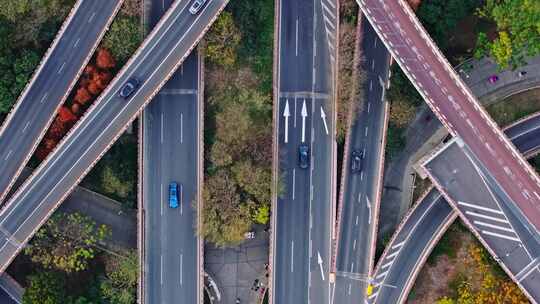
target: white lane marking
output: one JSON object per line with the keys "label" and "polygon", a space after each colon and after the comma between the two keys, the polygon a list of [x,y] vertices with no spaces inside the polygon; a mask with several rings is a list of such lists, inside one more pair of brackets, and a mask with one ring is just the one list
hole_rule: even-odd
{"label": "white lane marking", "polygon": [[490,212],[503,215],[505,214],[502,211],[494,209],[481,206],[473,204],[467,203],[460,201],[458,201],[458,205],[461,205],[476,209]]}
{"label": "white lane marking", "polygon": [[363,171],[361,171],[360,178],[362,182],[363,179]]}
{"label": "white lane marking", "polygon": [[495,221],[504,223],[508,223],[508,221],[504,219],[497,218],[489,216],[488,216],[474,212],[470,211],[466,211],[465,213],[469,215],[478,217]]}
{"label": "white lane marking", "polygon": [[22,131],[23,134],[29,126],[30,125],[30,121],[28,121],[25,125]]}
{"label": "white lane marking", "polygon": [[526,273],[521,277],[517,280],[520,282],[527,278],[532,272],[538,270],[540,273],[540,267],[539,269],[538,265],[535,267],[533,267]]}
{"label": "white lane marking", "polygon": [[160,142],[163,143],[164,139],[164,117],[163,113],[161,113],[160,126]]}
{"label": "white lane marking", "polygon": [[180,285],[183,285],[183,254],[180,254]]}
{"label": "white lane marking", "polygon": [[293,174],[292,189],[292,200],[296,199],[295,198],[295,169],[293,169]]}
{"label": "white lane marking", "polygon": [[76,48],[78,45],[80,41],[80,38],[78,38],[75,42],[73,46],[73,48]]}
{"label": "white lane marking", "polygon": [[294,272],[294,241],[291,241],[291,273]]}
{"label": "white lane marking", "polygon": [[406,241],[401,241],[401,242],[396,244],[391,247],[393,249],[395,249],[401,247],[405,242]]}
{"label": "white lane marking", "polygon": [[356,248],[356,244],[357,240],[355,239],[353,242],[353,250],[357,249]]}
{"label": "white lane marking", "polygon": [[533,271],[538,269],[538,265],[540,264],[540,258],[538,257],[534,259],[528,264],[524,267],[517,273],[515,277],[521,282],[523,280]]}
{"label": "white lane marking", "polygon": [[180,113],[180,143],[183,143],[183,113]]}
{"label": "white lane marking", "polygon": [[374,48],[378,47],[377,46],[377,40],[379,39],[375,38],[374,41]]}
{"label": "white lane marking", "polygon": [[356,216],[356,220],[355,225],[358,226],[359,216]]}
{"label": "white lane marking", "polygon": [[354,269],[354,262],[351,263],[350,272],[353,273],[354,271],[353,272]]}
{"label": "white lane marking", "polygon": [[368,134],[368,131],[369,127],[366,126],[365,131],[365,136],[369,135]]}
{"label": "white lane marking", "polygon": [[393,261],[392,261],[390,262],[389,262],[381,266],[381,269],[384,269],[390,266],[391,264],[392,266]]}
{"label": "white lane marking", "polygon": [[390,259],[395,256],[399,253],[399,250],[396,250],[395,252],[387,256],[386,259]]}
{"label": "white lane marking", "polygon": [[334,13],[326,6],[324,2],[321,2],[323,9],[325,9],[332,18],[335,19],[336,17]]}
{"label": "white lane marking", "polygon": [[357,200],[359,204],[361,201],[361,192],[358,193],[358,197]]}
{"label": "white lane marking", "polygon": [[7,161],[7,160],[10,156],[12,154],[12,150],[9,150],[4,160]]}
{"label": "white lane marking", "polygon": [[160,255],[160,284],[163,285],[163,255]]}
{"label": "white lane marking", "polygon": [[372,91],[373,87],[373,83],[371,79],[370,82],[369,87],[369,91]]}
{"label": "white lane marking", "polygon": [[63,62],[58,71],[58,74],[60,74],[64,68],[66,64],[66,62]]}
{"label": "white lane marking", "polygon": [[379,279],[385,276],[388,272],[387,270],[386,272],[384,272],[380,274],[375,277],[377,279]]}
{"label": "white lane marking", "polygon": [[40,103],[43,103],[48,95],[48,92],[46,92],[42,97],[40,101]]}
{"label": "white lane marking", "polygon": [[297,57],[298,55],[298,46],[299,30],[299,21],[297,18],[296,22],[296,26],[295,43],[295,53]]}
{"label": "white lane marking", "polygon": [[351,295],[351,290],[352,288],[350,283],[348,286],[348,294]]}
{"label": "white lane marking", "polygon": [[91,16],[89,17],[88,22],[89,24],[91,22],[96,15],[96,12],[93,12]]}
{"label": "white lane marking", "polygon": [[481,230],[483,231],[480,231],[484,234],[500,238],[515,241],[521,243],[520,239],[518,238],[513,237],[496,233],[488,231]]}
{"label": "white lane marking", "polygon": [[161,184],[160,191],[160,199],[159,199],[161,211],[161,217],[163,214],[163,204],[164,206],[163,197],[163,184]]}
{"label": "white lane marking", "polygon": [[488,227],[504,231],[515,233],[511,228],[508,228],[495,225],[479,221],[473,221],[476,225]]}
{"label": "white lane marking", "polygon": [[540,125],[536,126],[534,128],[530,129],[527,130],[517,134],[512,137],[509,138],[512,140],[516,138],[527,134],[540,128]]}
{"label": "white lane marking", "polygon": [[368,105],[367,112],[370,113],[370,102],[368,102]]}

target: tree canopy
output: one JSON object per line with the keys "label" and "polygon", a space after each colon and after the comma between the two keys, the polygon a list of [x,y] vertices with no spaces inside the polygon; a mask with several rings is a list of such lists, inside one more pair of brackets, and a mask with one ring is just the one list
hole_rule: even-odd
{"label": "tree canopy", "polygon": [[94,258],[95,254],[95,250],[94,246],[100,241],[105,239],[111,231],[104,225],[98,226],[93,220],[86,216],[76,213],[69,214],[63,213],[57,213],[50,218],[43,227],[39,229],[30,243],[25,249],[25,253],[31,257],[32,261],[42,264],[45,268],[61,270],[67,273],[81,271],[87,269],[90,260]]}
{"label": "tree canopy", "polygon": [[534,0],[487,0],[485,6],[478,10],[478,15],[483,18],[495,23],[497,30],[497,37],[493,39],[489,39],[488,35],[483,32],[479,34],[477,42],[477,48],[474,55],[478,58],[488,55],[493,57],[501,69],[512,68],[516,68],[524,63],[526,57],[540,54],[540,1]]}

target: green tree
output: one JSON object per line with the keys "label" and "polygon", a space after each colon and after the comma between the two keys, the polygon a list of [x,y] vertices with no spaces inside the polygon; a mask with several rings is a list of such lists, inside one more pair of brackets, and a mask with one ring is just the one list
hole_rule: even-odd
{"label": "green tree", "polygon": [[271,195],[271,191],[270,187],[272,178],[272,174],[270,168],[264,168],[255,166],[249,161],[242,161],[236,163],[232,168],[235,179],[239,187],[248,194],[252,196],[252,198],[263,204],[270,205]]}
{"label": "green tree", "polygon": [[260,224],[266,224],[269,222],[270,218],[270,206],[267,204],[265,204],[258,207],[255,213],[254,220],[256,222]]}
{"label": "green tree", "polygon": [[30,0],[0,0],[0,16],[1,16],[12,22],[16,22],[20,16],[25,14],[29,11],[30,7]]}
{"label": "green tree", "polygon": [[222,12],[221,14],[212,26],[209,32],[205,37],[205,42],[206,46],[205,51],[206,56],[212,63],[227,67],[232,67],[236,62],[237,51],[241,40],[241,34],[235,24],[231,13],[227,12]]}
{"label": "green tree", "polygon": [[524,63],[526,56],[534,56],[540,54],[540,2],[535,0],[487,0],[484,7],[478,10],[478,15],[496,24],[498,35],[494,40],[490,41],[485,33],[479,35],[475,52],[475,57],[479,58],[488,55],[493,57],[501,69],[512,68],[516,68]]}
{"label": "green tree", "polygon": [[126,198],[134,186],[128,180],[120,178],[110,166],[105,166],[102,172],[102,183],[103,189],[107,194],[111,194],[117,197]]}
{"label": "green tree", "polygon": [[242,204],[240,196],[238,192],[237,186],[227,170],[223,169],[218,171],[215,175],[209,176],[205,182],[203,194],[204,203],[202,224],[199,229],[199,232],[204,238],[218,246],[233,246],[243,241],[245,232],[249,230],[251,226],[250,210],[247,204]]}
{"label": "green tree", "polygon": [[124,15],[119,15],[114,20],[110,28],[104,38],[103,45],[109,50],[110,50],[114,57],[121,65],[126,62],[129,58],[136,50],[142,42],[142,35],[141,35],[139,22],[137,18]]}
{"label": "green tree", "polygon": [[136,251],[130,251],[127,257],[115,258],[107,264],[106,269],[107,272],[105,277],[102,281],[100,286],[103,297],[108,300],[108,303],[113,304],[131,304],[136,302],[136,290],[138,279],[138,260]]}
{"label": "green tree", "polygon": [[25,249],[25,253],[31,257],[32,261],[42,264],[45,268],[52,269],[56,269],[67,272],[75,272],[87,269],[89,262],[95,257],[95,251],[94,246],[100,241],[104,240],[109,234],[110,230],[105,225],[98,226],[93,220],[86,216],[76,213],[69,214],[63,213],[57,213],[50,218],[43,227],[39,229],[30,243]]}
{"label": "green tree", "polygon": [[65,298],[65,281],[59,273],[48,271],[42,271],[28,277],[28,286],[25,290],[22,300],[24,304],[55,304],[62,303]]}

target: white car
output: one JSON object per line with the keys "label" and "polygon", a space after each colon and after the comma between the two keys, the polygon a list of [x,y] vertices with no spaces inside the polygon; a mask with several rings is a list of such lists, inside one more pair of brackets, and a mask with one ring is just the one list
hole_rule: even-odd
{"label": "white car", "polygon": [[207,1],[208,0],[195,0],[191,6],[189,10],[191,14],[195,15],[196,14],[197,14]]}

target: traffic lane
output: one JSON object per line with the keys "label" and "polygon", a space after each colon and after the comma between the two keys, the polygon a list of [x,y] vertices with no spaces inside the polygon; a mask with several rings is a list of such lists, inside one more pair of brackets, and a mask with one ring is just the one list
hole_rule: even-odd
{"label": "traffic lane", "polygon": [[[522,121],[507,128],[505,128],[504,132],[510,140],[514,141],[514,139],[518,138],[524,135],[536,132],[539,132],[536,130],[540,129],[540,113],[538,113]],[[515,145],[518,147],[519,149],[519,145]]]}
{"label": "traffic lane", "polygon": [[280,92],[306,92],[311,91],[312,75],[313,41],[313,1],[304,0],[300,1],[294,0],[282,0],[280,3],[280,17],[279,24],[280,28],[279,61],[279,87]]}
{"label": "traffic lane", "polygon": [[[30,157],[35,144],[39,141],[41,133],[45,130],[50,120],[54,115],[56,110],[77,74],[84,66],[85,59],[93,48],[98,42],[98,36],[105,28],[121,1],[83,1],[75,12],[62,37],[52,51],[49,58],[43,65],[34,82],[28,84],[3,125],[0,134],[0,151],[4,151],[0,157],[0,169],[3,173],[0,177],[0,199],[4,198],[15,179],[18,171],[26,164],[26,158]],[[87,24],[90,17],[93,24],[89,29]]]}
{"label": "traffic lane", "polygon": [[4,289],[0,288],[0,304],[16,304],[19,303],[12,298]]}
{"label": "traffic lane", "polygon": [[277,224],[276,265],[274,269],[275,281],[274,294],[275,303],[307,303],[309,267],[308,255],[309,243],[308,233],[310,218],[309,213],[310,201],[310,169],[303,169],[298,166],[299,161],[298,148],[302,142],[309,144],[311,136],[311,115],[304,115],[310,113],[302,111],[305,103],[306,110],[312,104],[310,99],[299,98],[290,100],[287,98],[279,98],[279,112],[284,113],[287,102],[289,100],[289,107],[297,110],[291,110],[291,116],[288,122],[288,128],[287,143],[285,143],[285,119],[279,117],[279,165],[280,175],[285,181],[285,189],[283,194],[278,197],[277,208]]}
{"label": "traffic lane", "polygon": [[164,190],[159,182],[149,182],[152,181],[159,181],[162,175],[161,170],[162,167],[155,164],[162,164],[162,158],[160,139],[160,108],[153,106],[152,102],[143,112],[144,126],[144,153],[143,176],[145,219],[145,246],[147,259],[144,268],[146,290],[145,296],[148,303],[161,303],[161,290],[163,282],[162,275],[162,259],[161,240],[162,234],[161,225],[164,195],[160,193]]}
{"label": "traffic lane", "polygon": [[[381,4],[372,0],[365,0],[374,11],[366,10],[374,20],[378,20],[377,26],[387,35],[388,44],[397,46],[399,50],[398,62],[408,74],[415,74],[415,84],[426,99],[431,108],[451,133],[458,134],[469,146],[476,155],[482,156],[482,163],[498,181],[519,208],[522,215],[521,220],[530,223],[538,230],[540,226],[540,184],[537,175],[532,168],[523,158],[506,138],[490,117],[474,98],[447,62],[441,62],[442,55],[436,54],[432,46],[425,37],[420,35],[421,28],[410,9],[406,10],[406,5],[404,1],[400,1]],[[403,55],[407,60],[402,60]]]}
{"label": "traffic lane", "polygon": [[[465,153],[455,142],[425,165],[434,181],[443,187],[470,227],[474,229],[475,234],[495,253],[495,259],[506,267],[514,277],[534,259],[535,251],[538,252],[538,242],[535,238],[535,234],[526,227],[517,219],[516,215],[505,208],[516,208],[512,206],[505,206],[506,203],[489,184],[489,177],[485,176],[469,153]],[[534,299],[539,299],[540,293],[520,282],[519,283]]]}
{"label": "traffic lane", "polygon": [[[441,230],[445,230],[445,224],[455,217],[452,207],[441,197],[428,206],[427,210],[422,210],[422,217],[416,222],[417,226],[413,230],[409,231],[409,240],[402,245],[394,259],[390,258],[391,254],[387,256],[383,263],[392,263],[387,270],[388,272],[382,281],[378,281],[376,276],[374,284],[383,283],[377,288],[380,290],[376,296],[376,303],[403,303],[406,299],[405,297],[409,292],[402,292],[410,288],[417,274],[415,270],[419,269],[418,263],[429,254],[430,249],[417,244],[429,244],[434,245],[432,241],[434,236],[440,234]],[[384,273],[376,274],[378,275],[384,275]],[[415,276],[410,274],[415,272]]]}
{"label": "traffic lane", "polygon": [[328,275],[330,271],[331,253],[331,242],[333,219],[333,197],[332,180],[334,168],[333,163],[333,132],[330,130],[335,130],[334,126],[333,115],[329,115],[323,118],[321,110],[327,113],[332,113],[332,101],[329,99],[324,99],[316,98],[312,104],[312,136],[311,140],[312,158],[310,171],[312,170],[310,218],[309,233],[311,244],[310,260],[311,278],[310,299],[312,303],[330,303],[330,288]]}
{"label": "traffic lane", "polygon": [[[23,186],[9,203],[2,214],[2,222],[6,221],[5,216],[15,210],[17,214],[11,217],[10,221],[20,221],[24,210],[28,215],[28,210],[37,211],[41,209],[45,211],[53,208],[56,204],[75,184],[81,173],[86,173],[92,162],[106,149],[108,145],[137,114],[144,104],[150,97],[155,88],[159,88],[165,75],[171,72],[176,65],[198,39],[206,24],[224,5],[227,1],[215,1],[207,4],[204,10],[196,16],[192,16],[184,10],[178,9],[173,11],[171,18],[166,18],[167,26],[172,29],[166,36],[153,56],[144,56],[142,62],[147,63],[144,68],[158,67],[128,101],[122,100],[115,95],[120,85],[116,81],[104,92],[104,96],[115,96],[107,100],[99,100],[93,109],[79,124],[77,128],[69,135],[70,141],[66,141],[48,158],[54,160],[45,164],[36,171],[40,174],[34,176],[30,179],[31,185]],[[122,79],[130,77],[134,67],[129,65],[129,69],[122,71],[117,78],[122,84]],[[49,212],[42,212],[37,220],[45,220]],[[50,177],[46,180],[42,179],[48,172]],[[95,134],[96,130],[103,130],[102,134]],[[43,193],[44,189],[53,189],[48,193]],[[144,71],[138,71],[137,75],[144,75]],[[18,201],[18,205],[13,207],[13,201]],[[31,198],[20,197],[31,194]],[[59,159],[63,160],[62,164],[57,164]],[[186,4],[183,2],[175,2],[175,4]],[[135,58],[141,57],[139,51]],[[190,36],[184,42],[185,35]],[[175,17],[183,14],[183,18]],[[108,111],[101,111],[104,107]],[[79,136],[83,133],[88,136]],[[34,217],[30,215],[29,221]],[[94,128],[88,129],[89,125]],[[142,50],[147,51],[146,47]]]}

